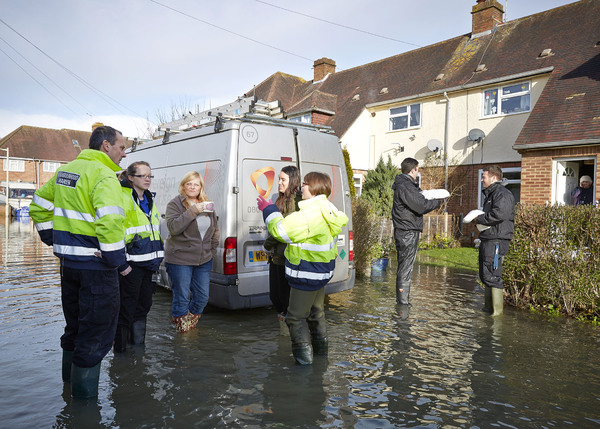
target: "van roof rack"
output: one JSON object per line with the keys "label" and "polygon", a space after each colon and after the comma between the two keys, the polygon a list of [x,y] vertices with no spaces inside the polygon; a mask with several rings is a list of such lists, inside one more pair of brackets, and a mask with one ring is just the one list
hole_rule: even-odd
{"label": "van roof rack", "polygon": [[279,101],[267,102],[263,100],[259,100],[256,96],[249,97],[239,97],[236,101],[214,108],[197,113],[188,115],[178,120],[161,124],[158,128],[154,138],[165,137],[169,134],[179,133],[192,130],[215,123],[215,131],[219,131],[222,126],[222,119],[235,120],[243,120],[256,122],[271,123],[283,125],[293,125],[299,127],[313,129],[325,132],[333,132],[331,127],[325,126],[302,123],[288,120],[283,118],[283,110]]}

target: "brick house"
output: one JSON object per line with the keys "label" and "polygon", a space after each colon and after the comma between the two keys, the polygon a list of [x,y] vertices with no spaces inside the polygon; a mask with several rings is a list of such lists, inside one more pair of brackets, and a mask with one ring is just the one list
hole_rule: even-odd
{"label": "brick house", "polygon": [[[63,129],[59,130],[28,126],[21,126],[0,140],[0,148],[9,148],[9,187],[11,198],[22,197],[26,198],[17,205],[27,205],[35,190],[40,187],[53,177],[58,167],[75,159],[82,150],[88,148],[91,131],[82,131]],[[1,151],[0,156],[2,163],[2,168],[0,176],[0,186],[3,195],[6,182],[6,151]],[[126,146],[130,148],[132,141],[126,139]],[[4,202],[4,194],[1,201]],[[12,199],[10,204],[14,205]]]}
{"label": "brick house", "polygon": [[287,119],[329,125],[349,151],[357,185],[362,175],[375,166],[380,156],[390,155],[397,166],[407,155],[424,162],[437,156],[437,165],[445,170],[445,186],[458,189],[449,202],[448,211],[455,214],[465,213],[481,204],[481,171],[485,165],[498,164],[503,168],[510,188],[517,200],[526,203],[570,203],[570,190],[585,173],[593,178],[596,199],[600,199],[600,166],[600,1],[584,0],[508,22],[503,21],[503,7],[497,0],[477,0],[471,9],[472,32],[428,46],[336,73],[334,60],[323,58],[314,62],[314,79],[309,81],[279,71],[246,93],[268,101],[279,101]]}

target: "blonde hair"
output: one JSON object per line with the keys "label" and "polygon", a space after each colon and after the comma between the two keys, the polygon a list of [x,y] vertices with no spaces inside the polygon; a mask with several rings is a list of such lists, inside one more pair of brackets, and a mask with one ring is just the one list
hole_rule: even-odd
{"label": "blonde hair", "polygon": [[186,197],[186,203],[187,201],[187,197],[185,191],[185,184],[193,180],[198,179],[200,182],[200,192],[197,199],[201,202],[209,200],[205,192],[204,183],[202,177],[198,172],[194,171],[190,171],[184,175],[179,185],[179,194],[184,197]]}

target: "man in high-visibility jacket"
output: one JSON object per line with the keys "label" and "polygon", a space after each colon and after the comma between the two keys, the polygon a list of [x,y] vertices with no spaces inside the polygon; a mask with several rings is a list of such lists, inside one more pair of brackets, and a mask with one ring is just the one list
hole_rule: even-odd
{"label": "man in high-visibility jacket", "polygon": [[43,242],[53,246],[55,254],[61,261],[61,297],[66,326],[60,342],[63,352],[63,381],[71,383],[71,396],[86,398],[97,396],[100,365],[103,358],[111,348],[114,339],[119,309],[119,277],[118,267],[122,267],[122,276],[132,269],[126,264],[124,218],[121,187],[114,172],[122,170],[118,165],[125,154],[125,144],[122,134],[112,127],[102,126],[94,129],[90,138],[89,148],[82,151],[75,160],[59,168],[52,179],[36,191],[30,209],[30,215]]}

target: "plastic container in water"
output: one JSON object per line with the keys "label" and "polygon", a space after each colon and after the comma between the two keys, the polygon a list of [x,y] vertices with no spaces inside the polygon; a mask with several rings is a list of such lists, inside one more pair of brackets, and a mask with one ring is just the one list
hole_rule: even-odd
{"label": "plastic container in water", "polygon": [[389,258],[379,258],[373,260],[371,266],[372,271],[380,271],[378,272],[384,271],[387,269],[389,262]]}

